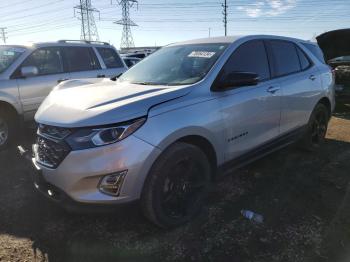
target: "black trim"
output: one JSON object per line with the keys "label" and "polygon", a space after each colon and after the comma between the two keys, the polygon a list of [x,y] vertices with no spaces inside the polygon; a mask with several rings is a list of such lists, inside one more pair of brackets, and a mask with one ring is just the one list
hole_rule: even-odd
{"label": "black trim", "polygon": [[237,169],[242,167],[273,152],[283,148],[297,141],[306,131],[307,124],[279,137],[253,149],[247,153],[243,154],[243,155],[236,158],[225,163],[218,167],[218,174],[221,175],[225,174],[225,171]]}

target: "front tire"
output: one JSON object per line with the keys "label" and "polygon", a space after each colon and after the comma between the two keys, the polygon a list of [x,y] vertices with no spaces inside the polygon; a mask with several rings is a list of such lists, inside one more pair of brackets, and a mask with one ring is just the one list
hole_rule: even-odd
{"label": "front tire", "polygon": [[323,103],[318,103],[314,109],[310,117],[306,132],[300,142],[301,147],[311,151],[316,150],[324,143],[330,117],[329,112],[327,108]]}
{"label": "front tire", "polygon": [[178,226],[187,222],[193,218],[201,209],[208,192],[208,188],[210,183],[211,167],[208,159],[204,153],[196,146],[181,142],[178,142],[167,148],[154,164],[145,183],[141,198],[141,203],[144,214],[150,220],[157,225],[163,228],[170,228]]}
{"label": "front tire", "polygon": [[15,122],[16,124],[15,118],[11,112],[5,108],[4,107],[0,107],[0,151],[3,150],[8,147],[8,146],[13,140],[15,136]]}

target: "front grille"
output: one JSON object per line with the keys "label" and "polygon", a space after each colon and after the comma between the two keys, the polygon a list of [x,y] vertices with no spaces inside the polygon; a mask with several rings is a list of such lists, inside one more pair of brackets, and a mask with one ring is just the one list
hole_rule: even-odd
{"label": "front grille", "polygon": [[42,127],[38,132],[37,142],[35,146],[35,153],[36,161],[41,164],[50,168],[56,168],[65,158],[71,150],[69,146],[61,139],[53,139],[51,134],[48,134],[42,131],[44,130],[48,130]]}
{"label": "front grille", "polygon": [[50,138],[57,139],[63,139],[68,136],[71,132],[71,130],[66,128],[58,127],[47,125],[40,124],[38,129],[38,133]]}

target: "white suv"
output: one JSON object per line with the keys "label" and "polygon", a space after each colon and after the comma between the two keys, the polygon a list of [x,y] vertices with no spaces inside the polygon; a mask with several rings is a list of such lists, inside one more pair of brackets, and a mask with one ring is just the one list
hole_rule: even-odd
{"label": "white suv", "polygon": [[199,211],[207,191],[208,185],[225,167],[240,166],[300,139],[310,148],[316,148],[323,142],[334,105],[334,80],[330,67],[308,48],[318,49],[317,45],[297,39],[273,36],[245,36],[201,39],[169,45],[150,55],[123,74],[117,81],[104,80],[98,83],[72,83],[68,81],[57,86],[40,107],[35,118],[39,125],[37,142],[34,146],[35,157],[33,162],[37,169],[35,180],[36,188],[52,199],[66,206],[119,204],[139,200],[146,216],[156,224],[165,227],[175,226],[187,221]]}
{"label": "white suv", "polygon": [[53,87],[62,81],[69,79],[84,78],[99,78],[115,76],[125,71],[127,68],[114,47],[107,43],[97,42],[65,40],[52,43],[39,43],[26,46],[0,45],[0,150],[5,147],[14,136],[16,130],[16,126],[21,121],[33,120],[36,111],[43,100],[49,94]]}

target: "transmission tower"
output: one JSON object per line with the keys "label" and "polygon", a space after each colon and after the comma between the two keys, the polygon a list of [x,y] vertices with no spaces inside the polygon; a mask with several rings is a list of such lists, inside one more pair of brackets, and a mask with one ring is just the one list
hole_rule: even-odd
{"label": "transmission tower", "polygon": [[120,0],[116,2],[122,6],[122,19],[114,22],[116,24],[118,24],[123,25],[123,29],[121,41],[121,48],[125,48],[134,47],[134,43],[131,31],[131,26],[137,26],[130,18],[130,9],[134,4],[139,2],[136,0]]}
{"label": "transmission tower", "polygon": [[225,36],[227,36],[227,13],[228,15],[227,10],[228,6],[227,4],[227,0],[225,0],[223,4],[222,3],[223,11],[223,20],[225,31]]}
{"label": "transmission tower", "polygon": [[74,14],[78,14],[79,15],[78,19],[81,20],[81,40],[98,41],[99,37],[94,17],[94,13],[98,13],[99,17],[101,15],[100,14],[98,10],[91,5],[91,0],[80,0],[80,5],[75,6],[74,9]]}
{"label": "transmission tower", "polygon": [[4,27],[0,27],[0,37],[5,45],[6,43],[6,38],[7,40],[6,33],[7,35],[6,29],[8,28]]}

